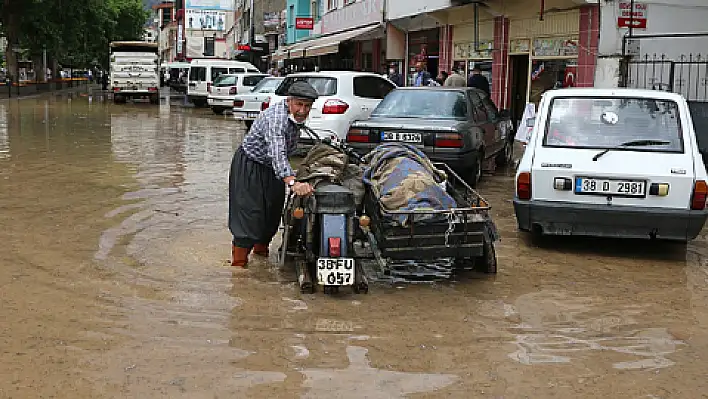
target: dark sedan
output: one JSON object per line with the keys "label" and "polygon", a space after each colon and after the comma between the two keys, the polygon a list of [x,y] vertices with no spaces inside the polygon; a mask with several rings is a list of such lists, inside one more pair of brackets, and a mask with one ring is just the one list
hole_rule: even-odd
{"label": "dark sedan", "polygon": [[512,158],[513,138],[512,126],[508,112],[504,110],[500,112],[484,92],[475,88],[453,87],[412,87],[395,89],[387,95],[375,109],[368,120],[353,123],[347,135],[347,143],[361,154],[367,153],[378,145],[385,142],[403,142],[415,145],[427,154],[431,160],[447,163],[474,186],[481,177],[484,161],[493,158],[499,166],[508,163]]}

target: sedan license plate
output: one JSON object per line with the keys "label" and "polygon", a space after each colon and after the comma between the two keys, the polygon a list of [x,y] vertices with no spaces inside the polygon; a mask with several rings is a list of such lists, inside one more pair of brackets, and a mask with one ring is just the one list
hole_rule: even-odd
{"label": "sedan license plate", "polygon": [[575,194],[606,195],[630,197],[645,197],[646,193],[646,182],[643,181],[631,180],[607,179],[599,178],[576,177],[575,182]]}
{"label": "sedan license plate", "polygon": [[246,116],[250,119],[256,119],[258,117],[259,113],[257,112],[248,112]]}
{"label": "sedan license plate", "polygon": [[381,141],[394,141],[410,143],[422,143],[422,135],[419,133],[392,132],[391,132],[381,132]]}
{"label": "sedan license plate", "polygon": [[320,285],[331,285],[342,286],[353,285],[354,283],[355,274],[354,269],[355,262],[353,258],[319,258],[317,261],[317,277]]}

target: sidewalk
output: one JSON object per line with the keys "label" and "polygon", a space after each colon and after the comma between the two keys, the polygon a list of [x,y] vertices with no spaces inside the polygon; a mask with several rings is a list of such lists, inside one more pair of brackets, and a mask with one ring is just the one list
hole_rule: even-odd
{"label": "sidewalk", "polygon": [[4,85],[0,86],[0,100],[9,99],[16,99],[43,94],[48,93],[54,93],[72,91],[89,90],[97,84],[91,84],[85,81],[76,81],[74,82],[56,82],[32,84],[25,85],[19,87],[19,95],[17,86],[9,87]]}

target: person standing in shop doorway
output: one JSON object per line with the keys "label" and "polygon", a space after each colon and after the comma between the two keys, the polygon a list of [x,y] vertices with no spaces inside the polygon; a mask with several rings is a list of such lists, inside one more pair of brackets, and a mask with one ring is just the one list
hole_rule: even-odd
{"label": "person standing in shop doorway", "polygon": [[390,80],[399,87],[403,86],[404,82],[403,77],[397,70],[395,64],[391,64],[389,68],[388,79]]}
{"label": "person standing in shop doorway", "polygon": [[415,77],[414,86],[418,87],[425,86],[430,86],[431,74],[427,71],[423,62],[418,62],[416,67],[417,73]]}
{"label": "person standing in shop doorway", "polygon": [[486,77],[481,74],[481,69],[477,66],[475,66],[472,71],[467,83],[467,86],[479,89],[483,91],[488,95],[490,95],[490,86],[489,82]]}

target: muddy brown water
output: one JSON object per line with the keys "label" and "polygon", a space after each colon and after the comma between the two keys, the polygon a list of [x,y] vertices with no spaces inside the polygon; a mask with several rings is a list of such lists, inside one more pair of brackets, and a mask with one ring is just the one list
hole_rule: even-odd
{"label": "muddy brown water", "polygon": [[687,247],[643,242],[581,239],[555,240],[538,248],[517,231],[510,199],[513,188],[512,171],[499,170],[479,188],[491,203],[502,238],[498,244],[499,272],[495,278],[469,276],[449,284],[398,286],[374,285],[367,296],[300,295],[289,274],[258,258],[247,271],[228,267],[230,237],[226,228],[227,173],[230,159],[244,133],[241,123],[200,110],[142,104],[115,106],[87,96],[45,96],[0,102],[0,398],[438,398],[696,398],[708,396],[708,248],[704,235]]}

